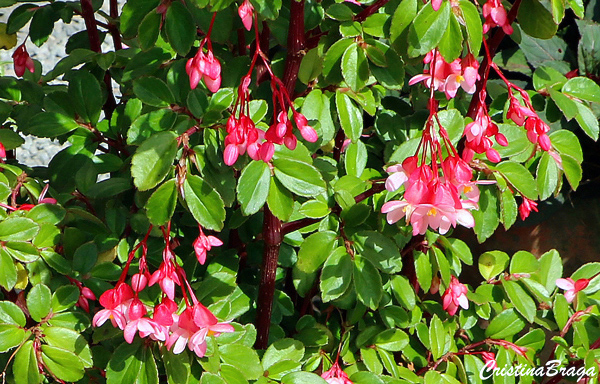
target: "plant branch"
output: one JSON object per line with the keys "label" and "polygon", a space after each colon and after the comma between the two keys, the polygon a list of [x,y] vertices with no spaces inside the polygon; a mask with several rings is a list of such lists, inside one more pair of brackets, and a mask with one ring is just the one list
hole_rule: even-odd
{"label": "plant branch", "polygon": [[[276,272],[279,252],[283,237],[281,220],[274,216],[266,205],[264,211],[263,236],[265,244],[257,304],[257,340],[255,345],[256,349],[267,349],[275,287]],[[285,87],[292,100],[305,45],[304,16],[304,0],[292,0],[290,10],[291,16],[288,34],[287,55],[283,78]],[[257,49],[260,49],[260,42],[257,37]],[[257,22],[254,28],[258,28]]]}
{"label": "plant branch", "polygon": [[388,0],[380,0],[375,3],[369,6],[362,11],[354,17],[354,21],[362,22],[363,21],[370,16],[375,13],[382,7],[390,1]]}
{"label": "plant branch", "polygon": [[80,0],[80,3],[82,11],[82,16],[84,19],[85,23],[90,44],[90,47],[92,51],[99,53],[101,52],[101,44],[96,22],[94,12],[93,6],[91,0]]}
{"label": "plant branch", "polygon": [[122,48],[121,36],[118,28],[116,24],[115,25],[115,20],[117,20],[119,16],[118,8],[118,4],[117,0],[110,0],[110,16],[112,20],[109,24],[108,28],[113,39],[115,50],[121,50]]}

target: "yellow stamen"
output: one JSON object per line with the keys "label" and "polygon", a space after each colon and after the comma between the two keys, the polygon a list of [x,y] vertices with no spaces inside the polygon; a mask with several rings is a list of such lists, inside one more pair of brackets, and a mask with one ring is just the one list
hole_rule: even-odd
{"label": "yellow stamen", "polygon": [[435,216],[437,213],[437,211],[435,207],[433,207],[428,211],[427,215],[430,216]]}
{"label": "yellow stamen", "polygon": [[465,186],[464,189],[464,193],[468,193],[472,191],[474,189],[470,186]]}
{"label": "yellow stamen", "polygon": [[465,79],[462,75],[458,75],[456,79],[458,81],[456,82],[461,82],[465,80]]}

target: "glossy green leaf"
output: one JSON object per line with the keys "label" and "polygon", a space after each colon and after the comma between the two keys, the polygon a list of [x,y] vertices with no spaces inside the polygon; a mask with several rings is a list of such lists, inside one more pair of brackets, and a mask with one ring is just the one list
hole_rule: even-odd
{"label": "glossy green leaf", "polygon": [[536,313],[536,306],[534,301],[526,292],[517,282],[504,280],[502,284],[507,294],[510,301],[514,305],[518,312],[522,314],[530,323],[532,323]]}
{"label": "glossy green leaf", "polygon": [[438,45],[439,52],[447,63],[452,62],[461,55],[463,46],[463,37],[460,24],[456,17],[452,14],[449,19],[449,22],[445,32]]}
{"label": "glossy green leaf", "polygon": [[538,165],[537,172],[537,182],[540,195],[540,199],[544,200],[551,196],[555,192],[559,179],[559,169],[554,159],[546,152],[544,152]]}
{"label": "glossy green leaf", "polygon": [[148,218],[153,225],[161,226],[166,224],[171,218],[174,212],[177,202],[177,188],[175,179],[171,179],[162,184],[152,195],[148,200],[145,206]]}
{"label": "glossy green leaf", "polygon": [[[166,107],[175,102],[174,96],[166,83],[159,78],[148,76],[149,77],[144,77],[134,80],[133,85],[133,90],[135,94],[140,100],[146,104],[157,107]],[[173,3],[176,4],[182,5],[179,3]],[[173,7],[169,7],[170,10]]]}
{"label": "glossy green leaf", "polygon": [[509,256],[505,252],[499,251],[490,251],[484,253],[479,257],[478,264],[479,270],[482,276],[485,280],[489,280],[504,271],[508,267],[509,261]]}
{"label": "glossy green leaf", "polygon": [[24,327],[26,323],[26,319],[24,314],[22,310],[15,304],[9,301],[0,301],[0,323],[10,324],[22,327]]}
{"label": "glossy green leaf", "polygon": [[496,168],[508,181],[511,185],[515,187],[519,193],[528,198],[536,201],[538,197],[537,185],[531,173],[521,164],[511,161],[505,161],[498,164]]}
{"label": "glossy green leaf", "polygon": [[363,127],[362,113],[359,107],[357,107],[348,95],[338,90],[335,97],[338,116],[339,118],[340,124],[345,133],[354,143],[358,141],[362,133]]}
{"label": "glossy green leaf", "polygon": [[294,207],[294,201],[290,192],[274,177],[270,177],[270,186],[268,192],[267,201],[269,208],[274,215],[283,221],[287,221],[293,213]]}
{"label": "glossy green leaf", "polygon": [[138,39],[140,43],[140,47],[144,50],[148,50],[154,47],[160,33],[160,28],[162,19],[162,15],[157,12],[149,12],[144,18],[139,25],[138,32]]}
{"label": "glossy green leaf", "polygon": [[577,161],[577,160],[570,156],[566,155],[561,155],[563,169],[566,177],[573,190],[576,190],[583,176],[583,172],[581,166]]}
{"label": "glossy green leaf", "polygon": [[53,313],[57,313],[65,310],[70,308],[76,304],[81,294],[78,288],[74,285],[67,285],[59,287],[52,295],[51,307]]}
{"label": "glossy green leaf", "polygon": [[485,331],[486,337],[497,339],[502,339],[516,334],[524,328],[526,323],[516,311],[513,307],[505,310],[493,318]]}
{"label": "glossy green leaf", "polygon": [[383,294],[381,276],[379,272],[369,260],[361,256],[356,255],[354,259],[354,274],[353,274],[357,297],[364,305],[374,310],[377,309],[382,298]]}
{"label": "glossy green leaf", "polygon": [[171,132],[160,132],[152,136],[141,144],[137,149],[132,159],[131,171],[134,181],[135,186],[142,191],[153,188],[163,180],[171,169],[178,147],[175,133]]}
{"label": "glossy green leaf", "polygon": [[483,34],[482,31],[482,25],[480,16],[476,6],[472,2],[465,0],[460,0],[459,3],[463,18],[464,19],[467,33],[467,40],[469,44],[469,50],[473,55],[477,56],[481,47]]}
{"label": "glossy green leaf", "polygon": [[320,289],[322,293],[322,298],[323,302],[328,302],[337,298],[344,294],[346,292],[352,281],[353,265],[352,259],[344,247],[338,247],[331,253],[325,262],[323,268],[320,281]]}
{"label": "glossy green leaf", "polygon": [[600,129],[599,125],[598,120],[591,109],[586,105],[582,103],[577,102],[575,105],[577,109],[577,114],[574,116],[579,125],[587,135],[595,141],[598,140]]}
{"label": "glossy green leaf", "polygon": [[426,4],[418,13],[410,27],[408,35],[409,47],[408,53],[410,57],[415,57],[423,55],[429,52],[439,44],[448,26],[450,18],[450,2],[443,2],[437,11],[433,10],[431,3]]}
{"label": "glossy green leaf", "polygon": [[102,108],[102,91],[99,82],[93,75],[86,71],[77,71],[76,75],[71,78],[68,88],[68,94],[75,110],[77,114],[84,122],[88,122],[94,125],[98,122]]}
{"label": "glossy green leaf", "polygon": [[350,88],[355,91],[360,91],[365,85],[369,77],[369,69],[365,51],[357,44],[352,44],[347,48],[342,57],[341,68],[344,79]]}
{"label": "glossy green leaf", "polygon": [[15,347],[19,345],[23,342],[26,335],[25,330],[13,324],[0,324],[0,353],[4,353]]}
{"label": "glossy green leaf", "polygon": [[261,161],[252,161],[242,171],[237,187],[237,196],[242,208],[242,212],[246,215],[251,215],[257,212],[265,203],[269,194],[271,174],[269,166],[265,163]]}
{"label": "glossy green leaf", "polygon": [[552,13],[545,8],[538,0],[524,0],[520,5],[518,12],[518,20],[520,26],[524,32],[533,37],[543,39],[549,39],[556,33],[558,26],[554,21]]}
{"label": "glossy green leaf", "polygon": [[225,211],[224,204],[220,196],[211,186],[198,176],[188,174],[184,184],[185,200],[191,213],[196,221],[204,227],[210,230],[219,231],[223,228],[225,217]]}
{"label": "glossy green leaf", "polygon": [[583,154],[581,146],[576,136],[571,132],[565,129],[561,129],[553,132],[549,134],[551,141],[553,147],[562,155],[567,155],[573,158],[580,164],[583,160]]}
{"label": "glossy green leaf", "polygon": [[367,153],[367,149],[365,145],[362,141],[359,140],[355,143],[350,143],[346,149],[345,153],[344,162],[345,167],[347,175],[352,175],[357,177],[361,176],[366,166],[368,154]]}
{"label": "glossy green leaf", "polygon": [[75,120],[61,114],[50,112],[43,112],[36,115],[29,120],[27,131],[33,135],[40,137],[52,138],[71,132],[80,126]]}
{"label": "glossy green leaf", "polygon": [[302,196],[309,197],[317,195],[325,191],[326,185],[320,173],[313,165],[300,161],[289,158],[277,158],[273,160],[275,177],[280,181],[282,185],[295,194]]}
{"label": "glossy green leaf", "polygon": [[39,372],[36,355],[33,346],[33,341],[29,341],[25,342],[15,355],[14,362],[12,367],[14,380],[15,384],[34,384],[42,382],[42,377]]}
{"label": "glossy green leaf", "polygon": [[66,350],[48,345],[42,345],[42,360],[48,369],[57,377],[62,380],[70,382],[74,382],[80,380],[84,374],[84,369],[83,362],[73,353]]}
{"label": "glossy green leaf", "polygon": [[262,367],[256,351],[245,345],[228,344],[219,347],[220,357],[223,362],[231,365],[239,369],[247,380],[256,380],[264,371]]}

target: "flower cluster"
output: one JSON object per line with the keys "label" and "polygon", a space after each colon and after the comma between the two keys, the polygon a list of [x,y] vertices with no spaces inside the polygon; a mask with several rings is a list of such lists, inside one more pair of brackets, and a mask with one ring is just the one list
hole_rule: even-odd
{"label": "flower cluster", "polygon": [[[254,160],[261,160],[268,163],[272,158],[275,151],[275,144],[284,145],[291,150],[295,149],[297,142],[293,124],[288,114],[291,111],[294,122],[302,137],[309,142],[315,142],[318,138],[316,131],[309,125],[305,116],[295,110],[290,95],[281,80],[274,75],[268,62],[260,47],[256,45],[251,65],[247,75],[243,77],[238,90],[238,96],[234,109],[234,113],[229,117],[226,125],[227,135],[225,139],[224,162],[228,165],[233,165],[240,155],[247,153]],[[271,87],[273,94],[274,123],[265,131],[257,127],[250,117],[249,105],[250,97],[249,87],[251,82],[251,75],[259,57],[262,59],[264,66],[271,78]],[[238,9],[238,13],[246,29],[250,30],[254,10],[251,4],[245,0]]]}
{"label": "flower cluster", "polygon": [[[190,85],[190,89],[195,89],[202,78],[209,91],[216,92],[219,90],[221,83],[221,65],[218,59],[214,56],[211,43],[209,39],[205,38],[202,42],[195,56],[187,61],[186,66],[186,71],[189,77]],[[203,48],[206,43],[207,51],[205,54]]]}
{"label": "flower cluster", "polygon": [[[186,346],[199,357],[203,357],[207,347],[206,341],[208,336],[217,336],[225,332],[233,332],[233,326],[227,323],[220,323],[210,311],[197,300],[182,268],[176,261],[170,245],[169,229],[163,229],[165,240],[165,248],[163,252],[163,261],[158,270],[150,274],[146,259],[149,230],[145,237],[130,253],[125,267],[115,287],[103,293],[99,300],[103,308],[94,315],[93,324],[97,328],[110,319],[113,326],[123,330],[125,340],[131,344],[136,334],[143,338],[148,337],[153,340],[164,342],[167,348],[177,354],[182,352]],[[197,257],[203,256],[204,262],[207,249],[223,244],[212,236],[205,236],[200,228],[200,235],[194,244]],[[161,301],[152,307],[142,302],[139,297],[140,292],[156,283],[160,286],[162,293]],[[128,271],[138,249],[142,249],[139,261],[139,271],[131,276],[131,284],[125,283]],[[175,301],[175,286],[181,287],[186,308],[178,315],[178,305]]]}
{"label": "flower cluster", "polygon": [[[527,131],[527,136],[530,142],[534,144],[539,144],[540,148],[545,151],[549,151],[551,148],[551,142],[547,133],[549,132],[550,128],[537,114],[533,108],[528,94],[523,90],[517,87],[513,83],[508,83],[509,95],[509,107],[507,113],[507,117],[520,126],[524,126]],[[515,95],[512,90],[513,88],[517,90],[522,98],[525,105],[521,105],[521,104]]]}
{"label": "flower cluster", "polygon": [[507,14],[500,0],[488,0],[483,6],[482,12],[485,19],[483,26],[483,34],[487,33],[490,29],[498,26],[502,28],[505,33],[509,35],[513,33],[513,29],[507,17]]}
{"label": "flower cluster", "polygon": [[443,309],[447,311],[450,316],[454,316],[457,311],[459,306],[464,309],[468,309],[469,305],[466,295],[468,291],[467,287],[463,284],[454,276],[452,276],[451,281],[448,287],[444,293],[442,297],[443,301]]}
{"label": "flower cluster", "polygon": [[32,74],[35,70],[35,66],[33,61],[29,55],[26,48],[25,43],[21,44],[14,52],[12,56],[14,64],[14,69],[15,73],[18,77],[22,77],[25,73],[25,69],[29,70]]}
{"label": "flower cluster", "polygon": [[89,300],[95,301],[97,296],[92,292],[90,288],[83,286],[83,283],[68,276],[67,277],[68,280],[79,289],[80,295],[76,305],[81,308],[85,311],[89,313]]}
{"label": "flower cluster", "polygon": [[480,98],[477,109],[477,113],[474,121],[466,125],[464,132],[465,142],[465,148],[462,154],[463,159],[469,162],[472,160],[474,153],[485,153],[488,160],[495,163],[499,162],[501,158],[498,152],[492,147],[493,143],[490,137],[494,137],[497,143],[503,146],[507,146],[508,142],[505,136],[498,131],[498,126],[492,120],[489,115],[485,101],[486,95],[486,91],[480,92]]}
{"label": "flower cluster", "polygon": [[[388,167],[387,171],[391,174],[386,181],[386,190],[395,191],[404,186],[404,193],[402,199],[389,201],[384,204],[381,211],[387,214],[387,221],[391,224],[396,222],[405,217],[407,224],[411,224],[413,228],[413,235],[424,234],[428,227],[445,234],[451,226],[455,227],[457,223],[469,228],[474,226],[474,219],[469,210],[478,208],[479,192],[477,185],[472,179],[473,171],[468,164],[457,155],[456,151],[447,138],[445,130],[441,127],[440,132],[450,155],[442,160],[442,152],[440,142],[432,139],[431,130],[432,123],[427,128],[423,135],[420,148],[427,148],[423,151],[420,165],[418,155],[410,156],[400,165]],[[427,163],[428,152],[432,163]]]}
{"label": "flower cluster", "polygon": [[419,82],[423,81],[426,87],[445,93],[448,100],[455,97],[458,89],[462,87],[464,91],[470,94],[474,93],[476,88],[475,84],[479,77],[478,73],[479,63],[471,53],[467,54],[463,59],[458,58],[450,63],[447,63],[441,55],[434,53],[437,51],[431,51],[424,57],[424,63],[430,65],[429,69],[424,70],[423,74],[416,75],[409,80],[409,85],[413,85]]}
{"label": "flower cluster", "polygon": [[330,369],[322,373],[321,377],[329,384],[354,384],[349,378],[347,374],[343,371],[339,365],[337,359]]}

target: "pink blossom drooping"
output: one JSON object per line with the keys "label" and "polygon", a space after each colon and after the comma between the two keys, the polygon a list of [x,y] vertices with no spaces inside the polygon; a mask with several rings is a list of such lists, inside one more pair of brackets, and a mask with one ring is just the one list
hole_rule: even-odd
{"label": "pink blossom drooping", "polygon": [[483,6],[483,10],[482,10],[485,21],[483,25],[483,34],[487,33],[491,28],[498,26],[502,28],[505,33],[509,35],[513,33],[513,29],[507,17],[507,14],[500,0],[488,0]]}
{"label": "pink blossom drooping", "polygon": [[443,295],[443,309],[447,311],[450,316],[454,316],[459,308],[468,309],[469,305],[468,300],[466,294],[468,291],[467,287],[463,284],[453,275],[449,286],[446,290]]}
{"label": "pink blossom drooping", "polygon": [[35,66],[33,61],[29,55],[26,48],[25,43],[21,44],[14,52],[12,56],[14,64],[14,69],[15,73],[18,77],[22,77],[25,73],[25,69],[29,70],[29,72],[34,73],[35,69]]}
{"label": "pink blossom drooping", "polygon": [[[219,90],[221,83],[221,65],[218,59],[214,56],[210,42],[205,39],[198,50],[195,56],[187,61],[186,66],[186,71],[189,77],[190,85],[190,89],[195,89],[200,81],[202,79],[209,90],[214,93]],[[204,53],[203,48],[204,42],[208,41],[208,51]]]}
{"label": "pink blossom drooping", "polygon": [[200,264],[204,264],[206,260],[207,251],[210,251],[213,246],[220,246],[224,243],[214,236],[206,236],[203,231],[201,226],[199,226],[200,235],[196,239],[193,244],[195,254]]}
{"label": "pink blossom drooping", "polygon": [[537,203],[534,201],[525,197],[523,197],[523,201],[519,207],[519,212],[521,220],[525,220],[530,214],[532,210],[533,211],[538,212]]}
{"label": "pink blossom drooping", "polygon": [[252,25],[254,9],[252,5],[249,1],[250,0],[244,0],[242,4],[240,5],[238,9],[238,13],[246,30],[250,31],[252,27]]}

